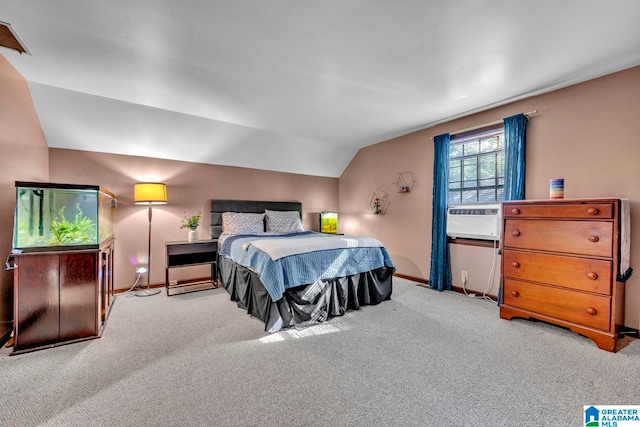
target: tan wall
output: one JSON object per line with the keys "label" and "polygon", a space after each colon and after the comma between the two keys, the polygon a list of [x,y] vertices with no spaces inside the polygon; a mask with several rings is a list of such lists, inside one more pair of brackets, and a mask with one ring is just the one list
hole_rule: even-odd
{"label": "tan wall", "polygon": [[[628,197],[632,203],[632,223],[640,223],[640,169],[635,166],[640,153],[635,123],[640,111],[640,66],[547,94],[519,101],[361,149],[338,180],[273,172],[69,150],[48,149],[25,81],[0,54],[0,144],[2,163],[0,170],[0,246],[6,253],[10,252],[15,180],[97,184],[114,192],[118,197],[116,232],[116,288],[127,289],[133,281],[135,266],[145,263],[147,228],[146,208],[132,204],[133,183],[144,180],[158,180],[168,183],[169,205],[154,208],[152,262],[152,283],[164,282],[164,241],[185,239],[186,232],[178,227],[184,211],[192,213],[206,209],[206,199],[215,198],[297,200],[303,203],[306,228],[317,228],[316,213],[340,208],[340,232],[372,235],[379,238],[388,248],[400,273],[424,279],[429,276],[433,147],[428,137],[488,122],[522,112],[538,109],[528,126],[526,198],[547,198],[549,178],[565,177],[565,196],[569,198],[590,197]],[[482,292],[491,268],[492,250],[459,248],[452,251],[454,268],[469,270],[469,289]],[[637,328],[640,324],[640,280],[636,274],[627,283],[625,325]],[[386,215],[373,215],[367,203],[370,193],[379,190],[387,191],[391,203]],[[417,181],[412,193],[399,194],[393,184],[399,172],[412,171]],[[640,269],[640,233],[633,233],[631,265]],[[3,302],[12,283],[11,275],[3,271],[0,275]],[[453,271],[454,284],[460,286],[459,271]],[[201,275],[201,271],[186,271],[180,276]],[[206,237],[206,222],[200,229],[200,238]]]}
{"label": "tan wall", "polygon": [[[469,293],[474,293],[478,296],[486,295],[495,299],[498,294],[500,283],[500,278],[501,258],[498,254],[498,248],[495,252],[488,248],[459,244],[450,244],[451,261],[452,279],[453,286],[462,287]],[[467,283],[463,286],[461,280],[461,271],[467,271]]]}
{"label": "tan wall", "polygon": [[[400,273],[424,279],[428,279],[430,258],[433,143],[426,138],[502,119],[508,116],[537,109],[538,113],[530,119],[527,132],[526,198],[531,199],[549,197],[549,178],[565,178],[565,198],[622,197],[631,199],[632,223],[640,225],[640,170],[638,163],[640,148],[637,126],[640,108],[640,66],[546,94],[515,102],[361,149],[340,178],[339,188],[341,223],[344,231],[367,234],[380,238],[389,249]],[[492,250],[455,248],[452,261],[454,285],[461,286],[458,268],[469,270],[469,287],[481,292],[485,289],[491,266]],[[637,273],[626,283],[626,306],[625,325],[636,328],[640,327],[640,277]],[[391,200],[387,216],[372,215],[365,202],[367,194],[378,189],[387,189]],[[396,193],[393,184],[397,172],[411,170],[418,180],[413,192],[406,194]],[[631,267],[640,268],[640,232],[632,233]]]}
{"label": "tan wall", "polygon": [[[190,215],[200,212],[206,215],[199,229],[199,238],[205,239],[208,235],[207,201],[213,198],[263,200],[300,201],[303,207],[303,221],[306,229],[317,230],[318,213],[324,210],[338,210],[338,179],[203,164],[72,150],[49,149],[50,182],[99,185],[114,193],[118,200],[115,229],[116,240],[115,285],[116,289],[128,289],[135,281],[135,270],[137,266],[146,264],[148,239],[148,207],[133,204],[133,186],[136,181],[159,181],[167,184],[168,204],[153,207],[152,229],[151,284],[165,283],[165,241],[186,241],[188,231],[180,228],[180,222],[185,212]],[[206,267],[172,269],[170,278],[179,280],[203,277],[209,273]]]}
{"label": "tan wall", "polygon": [[[13,234],[13,216],[15,204],[15,181],[46,181],[48,177],[48,148],[34,107],[29,89],[25,80],[1,54],[0,56],[0,250],[0,257],[4,261],[11,251]],[[0,267],[0,338],[5,334],[6,328],[11,329],[13,292],[13,279],[12,272]]]}

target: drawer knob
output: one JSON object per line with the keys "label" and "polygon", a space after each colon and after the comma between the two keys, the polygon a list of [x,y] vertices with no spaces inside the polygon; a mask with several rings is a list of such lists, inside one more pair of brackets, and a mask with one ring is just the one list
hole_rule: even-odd
{"label": "drawer knob", "polygon": [[521,234],[519,230],[513,230],[512,233],[513,236],[516,237],[520,236],[520,234]]}
{"label": "drawer knob", "polygon": [[599,211],[597,208],[592,207],[587,210],[588,214],[596,216],[594,215],[596,215],[600,212]]}
{"label": "drawer knob", "polygon": [[587,272],[587,277],[591,280],[595,280],[599,277],[598,276],[595,272],[589,272],[588,274]]}
{"label": "drawer knob", "polygon": [[519,292],[514,290],[515,291],[511,291],[512,296],[515,297],[519,297]]}
{"label": "drawer knob", "polygon": [[510,264],[515,268],[519,268],[520,266],[519,262],[515,261],[514,261]]}
{"label": "drawer knob", "polygon": [[587,311],[588,314],[592,315],[592,316],[597,314],[597,310],[595,308],[591,307],[587,307],[586,311]]}
{"label": "drawer knob", "polygon": [[594,242],[594,243],[599,241],[599,237],[597,235],[593,235],[589,237],[589,241]]}
{"label": "drawer knob", "polygon": [[520,214],[520,209],[516,208],[513,208],[511,211],[511,213],[516,215]]}

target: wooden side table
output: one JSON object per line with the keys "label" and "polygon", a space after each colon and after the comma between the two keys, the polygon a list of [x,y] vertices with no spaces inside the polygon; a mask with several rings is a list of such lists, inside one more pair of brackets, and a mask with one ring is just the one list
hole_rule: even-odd
{"label": "wooden side table", "polygon": [[[166,242],[166,257],[165,280],[166,292],[167,296],[174,296],[170,292],[170,290],[178,288],[195,287],[193,286],[200,285],[197,289],[180,293],[217,288],[217,247],[218,243],[217,239],[212,239],[193,242]],[[202,281],[178,283],[170,285],[169,274],[169,270],[173,268],[193,266],[211,264],[211,276],[209,280]],[[213,286],[202,288],[202,284],[210,284]]]}

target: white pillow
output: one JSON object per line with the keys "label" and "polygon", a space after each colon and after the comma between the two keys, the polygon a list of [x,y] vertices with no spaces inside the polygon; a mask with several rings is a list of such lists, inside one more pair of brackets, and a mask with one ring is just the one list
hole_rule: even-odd
{"label": "white pillow", "polygon": [[247,213],[225,212],[222,215],[222,228],[223,232],[234,234],[245,234],[264,233],[264,221],[265,213]]}
{"label": "white pillow", "polygon": [[289,232],[304,231],[299,212],[295,211],[281,211],[265,210],[266,218],[266,232]]}

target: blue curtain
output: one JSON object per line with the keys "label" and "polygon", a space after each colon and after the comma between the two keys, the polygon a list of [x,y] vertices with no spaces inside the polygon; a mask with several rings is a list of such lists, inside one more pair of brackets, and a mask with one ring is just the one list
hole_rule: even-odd
{"label": "blue curtain", "polygon": [[525,165],[526,131],[527,117],[523,114],[519,114],[504,119],[505,147],[505,165],[504,200],[523,200],[525,196]]}
{"label": "blue curtain", "polygon": [[434,137],[433,193],[432,222],[432,237],[430,271],[429,286],[440,291],[452,289],[449,247],[447,241],[446,226],[448,195],[449,156],[450,136],[448,133]]}
{"label": "blue curtain", "polygon": [[[504,195],[504,200],[523,200],[525,197],[525,165],[526,143],[526,126],[528,119],[524,114],[519,114],[504,119],[505,148],[505,172]],[[502,301],[501,287],[498,292],[498,299],[497,304],[500,305]]]}

